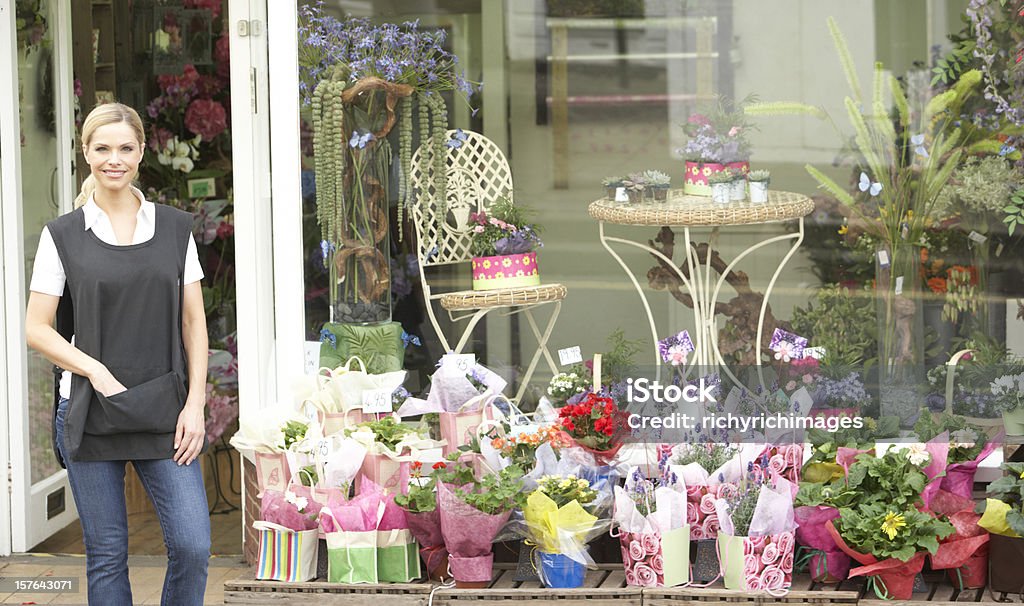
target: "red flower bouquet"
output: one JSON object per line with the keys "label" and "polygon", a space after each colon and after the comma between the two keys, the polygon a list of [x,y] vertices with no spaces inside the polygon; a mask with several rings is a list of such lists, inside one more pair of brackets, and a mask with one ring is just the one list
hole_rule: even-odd
{"label": "red flower bouquet", "polygon": [[615,456],[622,445],[622,433],[626,426],[624,413],[617,408],[612,398],[590,393],[580,403],[567,405],[559,410],[559,426],[576,444],[593,453],[599,464],[607,464]]}

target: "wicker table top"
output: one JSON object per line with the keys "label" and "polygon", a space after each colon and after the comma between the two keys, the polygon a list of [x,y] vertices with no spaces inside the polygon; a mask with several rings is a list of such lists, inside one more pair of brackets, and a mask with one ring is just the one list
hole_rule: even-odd
{"label": "wicker table top", "polygon": [[681,190],[670,190],[667,201],[662,202],[650,200],[635,204],[613,201],[605,197],[590,204],[588,210],[592,218],[614,224],[645,226],[722,226],[766,223],[798,219],[807,215],[814,209],[814,202],[808,197],[798,193],[779,191],[768,191],[768,203],[732,202],[727,204],[715,203],[710,197],[687,195]]}

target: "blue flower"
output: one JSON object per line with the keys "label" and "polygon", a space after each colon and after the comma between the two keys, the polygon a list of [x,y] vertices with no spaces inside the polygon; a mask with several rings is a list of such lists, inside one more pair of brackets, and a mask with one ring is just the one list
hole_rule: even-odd
{"label": "blue flower", "polygon": [[326,328],[322,328],[320,332],[320,342],[324,343],[326,342],[330,344],[332,348],[337,349],[337,337],[330,331]]}
{"label": "blue flower", "polygon": [[415,335],[412,335],[403,330],[402,333],[401,338],[406,349],[410,344],[418,347],[422,345],[422,343],[419,337]]}

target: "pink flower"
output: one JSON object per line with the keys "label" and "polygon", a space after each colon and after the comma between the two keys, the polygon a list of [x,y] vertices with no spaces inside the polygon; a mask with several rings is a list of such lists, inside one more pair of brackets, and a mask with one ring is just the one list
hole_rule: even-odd
{"label": "pink flower", "polygon": [[626,584],[630,586],[637,586],[638,584],[636,576],[633,570],[629,566],[625,570]]}
{"label": "pink flower", "polygon": [[761,562],[766,565],[771,565],[776,563],[779,559],[780,554],[778,546],[773,543],[768,543],[764,548],[761,554]]}
{"label": "pink flower", "polygon": [[781,454],[775,454],[769,459],[768,468],[769,472],[779,474],[781,475],[787,466],[785,459]]}
{"label": "pink flower", "polygon": [[760,576],[760,581],[765,590],[775,591],[784,589],[787,584],[786,574],[777,566],[767,566],[762,572]]}
{"label": "pink flower", "polygon": [[747,536],[746,541],[750,543],[752,547],[754,553],[759,554],[763,551],[768,540],[768,537],[764,536],[753,536],[748,538]]}
{"label": "pink flower", "polygon": [[709,125],[710,123],[709,119],[705,116],[701,114],[693,114],[689,116],[687,121],[691,124],[704,125]]}
{"label": "pink flower", "polygon": [[701,524],[697,524],[695,525],[691,525],[690,533],[690,537],[691,541],[696,541],[705,539],[710,537],[705,536]]}
{"label": "pink flower", "polygon": [[226,220],[222,220],[218,225],[216,230],[216,234],[217,238],[222,239],[226,239],[232,236],[234,232],[234,225],[230,222]]}
{"label": "pink flower", "polygon": [[786,392],[787,391],[794,391],[796,388],[796,382],[793,380],[789,380],[791,381],[788,381],[785,387]]}
{"label": "pink flower", "polygon": [[728,136],[730,137],[734,137],[740,133],[742,129],[738,126],[733,126],[728,132]]}
{"label": "pink flower", "polygon": [[787,574],[792,573],[794,564],[794,553],[791,551],[784,555],[782,560],[781,567],[782,571]]}
{"label": "pink flower", "polygon": [[755,555],[744,555],[744,575],[747,576],[757,575],[761,569],[759,558]]}
{"label": "pink flower", "polygon": [[699,501],[700,497],[703,493],[702,491],[703,487],[699,485],[691,485],[686,487],[688,500],[691,500],[695,502]]}
{"label": "pink flower", "polygon": [[214,57],[216,65],[217,76],[224,80],[230,80],[230,38],[229,34],[224,34],[218,38],[214,48]]}
{"label": "pink flower", "polygon": [[651,587],[656,586],[657,575],[651,567],[646,564],[638,563],[634,568],[637,584],[644,587]]}
{"label": "pink flower", "polygon": [[814,381],[812,375],[808,374],[804,374],[802,377],[802,382],[805,384],[810,384]]}
{"label": "pink flower", "polygon": [[764,591],[764,586],[759,577],[756,576],[746,577],[747,590],[753,592]]}
{"label": "pink flower", "polygon": [[699,507],[700,511],[705,514],[712,514],[716,512],[715,505],[715,498],[710,494],[706,494],[702,496]]}
{"label": "pink flower", "polygon": [[647,557],[654,556],[660,552],[661,545],[659,536],[654,534],[644,534],[642,537],[642,546]]}
{"label": "pink flower", "polygon": [[635,539],[630,542],[628,550],[630,558],[635,561],[642,560],[645,556],[645,551],[640,541]]}
{"label": "pink flower", "polygon": [[705,518],[701,525],[702,532],[705,538],[716,538],[720,527],[719,522],[716,514],[711,514]]}
{"label": "pink flower", "polygon": [[224,108],[219,102],[207,99],[196,99],[191,103],[186,111],[185,124],[188,129],[195,134],[202,136],[203,140],[209,142],[225,131],[227,127],[226,112]]}
{"label": "pink flower", "polygon": [[700,513],[698,508],[696,504],[692,502],[688,501],[686,507],[686,521],[689,525],[693,526],[698,524],[700,519]]}
{"label": "pink flower", "polygon": [[739,489],[737,485],[729,483],[723,483],[715,487],[716,491],[718,497],[724,499],[732,499],[739,495]]}
{"label": "pink flower", "polygon": [[659,554],[650,559],[650,565],[652,569],[656,574],[660,576],[664,574],[663,560],[663,556]]}
{"label": "pink flower", "polygon": [[474,232],[479,234],[484,232],[486,228],[484,226],[480,225],[476,225],[473,230]]}
{"label": "pink flower", "polygon": [[780,553],[784,555],[793,552],[795,543],[793,532],[785,532],[775,536]]}
{"label": "pink flower", "polygon": [[632,564],[633,564],[633,560],[629,556],[629,551],[627,545],[621,545],[621,551],[623,563],[627,571]]}
{"label": "pink flower", "polygon": [[801,467],[803,463],[803,445],[798,445],[794,444],[787,447],[785,453],[788,466],[793,467]]}

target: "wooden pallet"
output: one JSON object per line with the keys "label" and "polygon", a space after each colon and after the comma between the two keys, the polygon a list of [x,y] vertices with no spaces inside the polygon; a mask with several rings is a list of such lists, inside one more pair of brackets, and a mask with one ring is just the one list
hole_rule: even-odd
{"label": "wooden pallet", "polygon": [[310,603],[343,606],[469,606],[473,603],[483,605],[510,601],[530,601],[529,606],[769,606],[822,606],[830,603],[839,606],[857,606],[861,601],[899,606],[961,606],[966,602],[1022,602],[1021,595],[995,594],[985,589],[956,590],[941,573],[926,574],[922,586],[909,601],[883,602],[867,589],[864,579],[852,579],[829,585],[812,582],[806,574],[795,574],[790,592],[782,597],[724,589],[720,581],[709,588],[643,588],[626,586],[622,565],[600,565],[598,569],[587,571],[583,587],[576,589],[545,589],[537,582],[514,581],[514,565],[497,563],[491,585],[486,589],[465,589],[443,588],[424,582],[403,584],[349,585],[320,582],[288,583],[255,580],[251,576],[224,583],[224,603],[252,605],[305,605]]}

